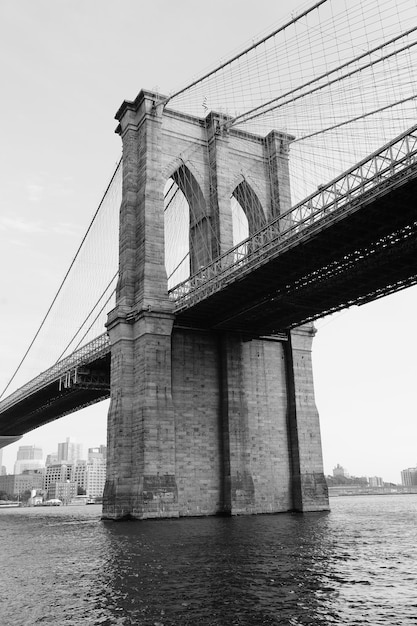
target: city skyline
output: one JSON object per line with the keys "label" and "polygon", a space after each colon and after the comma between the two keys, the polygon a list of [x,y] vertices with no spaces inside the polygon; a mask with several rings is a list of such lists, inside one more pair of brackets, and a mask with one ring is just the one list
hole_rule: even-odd
{"label": "city skyline", "polygon": [[[19,445],[17,451],[13,474],[19,474],[24,471],[16,472],[16,466],[17,462],[33,458],[42,459],[42,464],[37,468],[33,467],[28,469],[38,469],[50,465],[71,464],[79,461],[84,462],[92,456],[99,450],[102,453],[106,446],[102,444],[88,447],[88,451],[86,456],[75,456],[72,458],[61,458],[64,446],[67,446],[67,451],[70,446],[77,450],[83,449],[83,445],[66,436],[65,442],[57,442],[57,453],[52,453],[44,454],[40,446],[32,445]],[[370,486],[382,486],[383,483],[388,483],[393,481],[386,481],[383,476],[370,475],[368,476],[361,476],[354,473],[350,472],[348,468],[339,463],[329,472],[326,475],[330,477],[342,476],[352,479],[361,479],[366,478],[369,482]],[[411,476],[417,477],[417,462],[416,466],[400,469],[400,481],[395,482],[395,484],[410,485],[415,483],[417,478],[411,478]],[[38,454],[28,456],[25,454],[28,448],[32,448]],[[56,457],[55,460],[48,462],[48,457]],[[2,454],[1,456],[2,449],[0,449],[0,465],[1,467]],[[61,449],[61,455],[58,451]],[[39,457],[39,450],[41,455]]]}
{"label": "city skyline", "polygon": [[[379,476],[378,472],[358,473],[352,470],[344,464],[337,462],[331,469],[329,465],[325,466],[325,475],[330,476],[334,475],[334,470],[338,468],[344,470],[346,476],[357,478],[364,477],[370,479]],[[417,467],[417,462],[402,465],[398,470],[398,479],[386,478],[384,475],[380,476],[384,482],[391,482],[395,484],[400,484],[403,482],[402,477],[404,472]],[[106,448],[106,444],[100,444],[96,443],[92,445],[87,446],[82,443],[76,441],[71,437],[65,437],[66,442],[71,441],[71,443],[82,446],[84,457],[80,457],[80,460],[85,460],[88,455],[88,450],[104,446]],[[63,442],[56,442],[56,451],[43,452],[43,461],[46,466],[47,457],[53,455],[57,457],[56,463],[61,463],[58,459],[58,450],[60,445],[63,445]],[[15,464],[17,459],[19,450],[24,444],[20,443],[24,440],[29,440],[30,433],[14,444],[16,460],[13,463],[11,454],[9,456],[10,460],[9,463]],[[25,442],[25,446],[42,447],[36,443],[29,444]],[[0,461],[2,452],[8,448],[4,448],[0,450]],[[9,446],[9,452],[12,452],[12,446]],[[13,472],[7,471],[8,475]],[[58,419],[55,423],[59,423]],[[1,465],[5,465],[4,461]],[[87,449],[87,455],[85,452]],[[7,464],[6,469],[8,470]]]}
{"label": "city skyline", "polygon": [[[114,134],[114,115],[124,99],[134,99],[141,88],[157,89],[166,94],[203,73],[207,65],[229,57],[259,34],[269,32],[288,18],[290,11],[300,8],[298,1],[283,6],[269,0],[260,0],[255,11],[241,12],[239,2],[213,2],[207,16],[206,29],[217,33],[215,48],[211,37],[201,37],[193,1],[183,0],[180,20],[177,7],[163,2],[142,6],[131,0],[122,0],[124,11],[105,1],[70,5],[40,2],[2,2],[0,26],[4,87],[8,97],[1,100],[0,107],[4,124],[0,196],[0,259],[3,270],[0,281],[1,348],[0,388],[4,388],[34,335],[68,267],[121,154],[120,138]],[[320,415],[325,473],[329,474],[338,462],[356,475],[377,475],[399,483],[401,469],[412,466],[416,461],[417,423],[414,400],[417,289],[411,288],[394,295],[316,322],[318,332],[313,344],[313,369],[317,405]],[[67,433],[87,448],[106,439],[108,400],[43,427],[3,450],[3,464],[10,468],[19,445],[39,445],[52,453],[52,443]],[[164,35],[169,55],[160,53],[154,34],[156,26],[160,37]],[[232,28],[239,11],[239,29]]]}
{"label": "city skyline", "polygon": [[106,468],[107,448],[103,444],[89,448],[86,458],[81,457],[81,446],[67,437],[65,442],[58,443],[58,453],[53,455],[48,454],[46,460],[43,457],[43,452],[40,447],[24,445],[19,447],[13,473],[0,473],[0,491],[5,499],[14,500],[18,499],[27,502],[30,494],[30,506],[42,503],[46,500],[57,500],[67,504],[79,495],[84,495],[87,499],[102,498],[106,476]]}
{"label": "city skyline", "polygon": [[[48,457],[56,458],[52,463],[69,463],[81,460],[87,460],[91,450],[94,450],[106,448],[106,444],[100,443],[85,448],[83,444],[70,437],[65,437],[65,442],[57,442],[55,451],[51,451],[45,452],[41,446],[36,444],[22,444],[20,439],[16,444],[16,457],[14,463],[14,468],[13,472],[8,471],[7,474],[16,473],[21,473],[26,469],[33,469],[24,467],[20,472],[16,472],[16,464],[19,462],[24,464],[26,461],[35,460],[40,463],[39,467],[43,467],[48,464]],[[0,451],[0,461],[2,460],[2,454],[4,447]],[[28,455],[28,449],[36,454]]]}

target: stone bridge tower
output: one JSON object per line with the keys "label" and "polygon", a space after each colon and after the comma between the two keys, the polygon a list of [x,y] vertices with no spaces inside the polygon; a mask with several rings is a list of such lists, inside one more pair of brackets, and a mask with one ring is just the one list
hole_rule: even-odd
{"label": "stone bridge tower", "polygon": [[234,129],[224,131],[225,116],[211,113],[204,119],[162,108],[160,94],[141,91],[134,102],[125,101],[117,112],[118,130],[123,142],[123,193],[120,220],[119,278],[115,309],[109,313],[107,326],[111,343],[111,401],[108,420],[108,468],[102,516],[109,519],[269,513],[292,510],[311,511],[328,510],[327,491],[323,473],[319,421],[314,399],[311,359],[312,326],[306,326],[278,336],[248,338],[233,330],[216,332],[209,328],[183,328],[178,322],[168,292],[164,255],[164,184],[171,177],[185,196],[190,207],[189,242],[191,273],[233,246],[231,196],[235,197],[245,212],[251,233],[290,206],[287,135],[273,131],[265,138]]}

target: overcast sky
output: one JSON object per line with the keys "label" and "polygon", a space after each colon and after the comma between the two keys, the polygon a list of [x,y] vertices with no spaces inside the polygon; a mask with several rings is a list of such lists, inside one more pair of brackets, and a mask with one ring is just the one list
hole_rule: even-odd
{"label": "overcast sky", "polygon": [[[0,0],[1,151],[0,184],[0,387],[5,385],[32,338],[76,250],[121,154],[121,140],[115,133],[114,114],[124,99],[133,99],[142,87],[168,93],[188,82],[218,60],[226,58],[257,35],[275,29],[300,2],[225,0],[154,0],[146,3],[136,0]],[[417,465],[416,373],[415,356],[417,347],[416,318],[417,290],[411,289],[363,307],[355,308],[318,322],[313,354],[316,399],[321,419],[324,460],[326,474],[339,462],[353,475],[379,476],[398,483],[403,468]],[[11,473],[19,444],[38,444],[47,455],[69,436],[85,444],[85,448],[106,442],[107,401],[34,431],[3,451],[3,462]]]}

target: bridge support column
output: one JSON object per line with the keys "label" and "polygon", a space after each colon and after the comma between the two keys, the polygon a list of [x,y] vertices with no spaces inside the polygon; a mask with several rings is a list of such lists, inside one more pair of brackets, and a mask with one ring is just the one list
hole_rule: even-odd
{"label": "bridge support column", "polygon": [[291,208],[291,196],[289,166],[289,142],[295,137],[273,130],[266,136],[265,141],[269,167],[269,172],[271,191],[271,212],[268,218],[271,219],[287,211]]}
{"label": "bridge support column", "polygon": [[175,433],[174,414],[171,393],[171,333],[173,320],[171,315],[142,312],[134,322],[128,323],[110,319],[108,324],[112,345],[112,396],[108,420],[108,473],[105,490],[103,514],[104,518],[119,519],[128,517],[139,519],[178,516],[178,502],[175,472]]}
{"label": "bridge support column", "polygon": [[313,325],[305,325],[290,331],[286,347],[288,403],[288,428],[291,453],[293,504],[295,510],[306,512],[325,510],[329,509],[327,484],[324,478],[319,417],[315,403],[312,371],[311,348],[314,332]]}
{"label": "bridge support column", "polygon": [[328,510],[328,497],[322,462],[319,420],[314,398],[311,359],[312,326],[306,326],[291,332],[288,341],[281,341],[273,337],[245,341],[237,334],[228,333],[221,340],[221,375],[223,455],[224,471],[224,511],[233,515],[239,514],[266,513],[294,510],[306,512]]}
{"label": "bridge support column", "polygon": [[223,449],[224,482],[223,489],[223,505],[225,513],[236,514],[255,512],[255,491],[251,467],[251,455],[248,400],[246,394],[244,377],[244,358],[242,352],[242,342],[239,336],[228,335],[221,338],[220,346],[221,398],[221,406]]}
{"label": "bridge support column", "polygon": [[175,474],[175,430],[171,388],[171,336],[173,321],[172,306],[168,298],[166,273],[164,263],[164,222],[163,185],[161,171],[161,111],[156,107],[154,94],[141,92],[135,102],[124,102],[117,115],[120,124],[118,129],[123,141],[123,196],[120,217],[120,268],[115,309],[109,314],[107,326],[112,347],[111,378],[111,403],[109,413],[107,478],[104,494],[103,517],[113,519],[129,517],[140,519],[178,516],[178,501]]}
{"label": "bridge support column", "polygon": [[230,190],[228,190],[228,180],[224,173],[228,171],[228,167],[230,160],[228,135],[221,131],[221,125],[226,120],[225,116],[215,113],[210,113],[206,119],[206,123],[208,151],[209,185],[210,189],[209,198],[212,221],[217,241],[215,242],[216,248],[212,245],[212,258],[215,258],[230,249],[233,245],[233,238],[232,217],[230,209]]}
{"label": "bridge support column", "polygon": [[[182,322],[173,314],[173,305],[168,296],[164,259],[163,142],[169,134],[169,113],[164,124],[157,94],[142,91],[133,102],[124,102],[117,114],[123,145],[123,189],[120,222],[119,276],[115,309],[109,313],[107,326],[111,345],[111,403],[109,412],[107,480],[104,494],[103,517],[109,519],[170,517],[199,515],[273,513],[297,509],[301,511],[326,510],[328,505],[322,466],[318,417],[314,402],[311,362],[311,327],[296,329],[287,337],[263,337],[250,340],[234,329],[222,330]],[[219,135],[219,119],[212,114],[204,126],[191,120],[198,142],[208,140],[200,166],[205,163],[210,171],[200,178],[209,182],[210,196],[208,203],[219,241],[208,250],[218,253],[230,247],[233,235],[230,202],[233,186],[226,173],[234,149],[256,169],[253,174],[261,191],[265,168],[264,139],[252,137],[256,160],[252,159],[251,150],[240,151],[242,137],[237,133],[234,148],[229,137]],[[270,137],[268,162],[277,170],[274,193],[279,193],[279,211],[289,200],[287,154],[281,154],[283,136]],[[199,218],[206,216],[196,179],[187,177],[184,163],[176,176],[184,190],[193,185],[196,203],[201,200]],[[200,240],[192,233],[195,223],[190,220],[192,246],[200,246]],[[271,194],[269,177],[264,186],[264,198]],[[194,266],[200,259],[200,251],[195,250]],[[173,135],[178,142],[178,125]]]}

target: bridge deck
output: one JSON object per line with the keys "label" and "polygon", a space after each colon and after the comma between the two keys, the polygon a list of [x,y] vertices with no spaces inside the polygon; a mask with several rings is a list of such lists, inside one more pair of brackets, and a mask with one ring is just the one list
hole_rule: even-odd
{"label": "bridge deck", "polygon": [[417,125],[393,140],[308,198],[224,255],[172,290],[170,294],[175,303],[178,323],[221,329],[234,329],[256,335],[284,330],[353,304],[359,304],[416,283],[415,252],[417,209],[415,201],[417,170]]}
{"label": "bridge deck", "polygon": [[16,391],[0,403],[0,434],[9,436],[22,434],[81,408],[110,397],[110,347],[107,335],[103,334],[62,361],[56,364]]}
{"label": "bridge deck", "polygon": [[416,253],[417,245],[417,170],[414,179],[409,179],[401,186],[393,187],[379,196],[350,209],[348,219],[344,208],[329,221],[323,220],[306,230],[302,239],[296,234],[283,245],[277,242],[276,247],[269,250],[265,261],[255,260],[252,267],[249,259],[242,261],[240,275],[192,306],[178,311],[176,323],[218,329],[232,329],[255,335],[279,332],[354,304],[360,304],[416,283],[417,277]]}
{"label": "bridge deck", "polygon": [[[176,315],[176,324],[217,330],[232,330],[255,336],[277,333],[354,304],[360,304],[417,283],[416,250],[417,246],[417,126],[400,136],[270,224],[234,249],[213,262],[170,292]],[[0,435],[19,435],[63,415],[105,398],[110,395],[110,348],[107,336],[103,334],[14,393],[0,403]]]}

